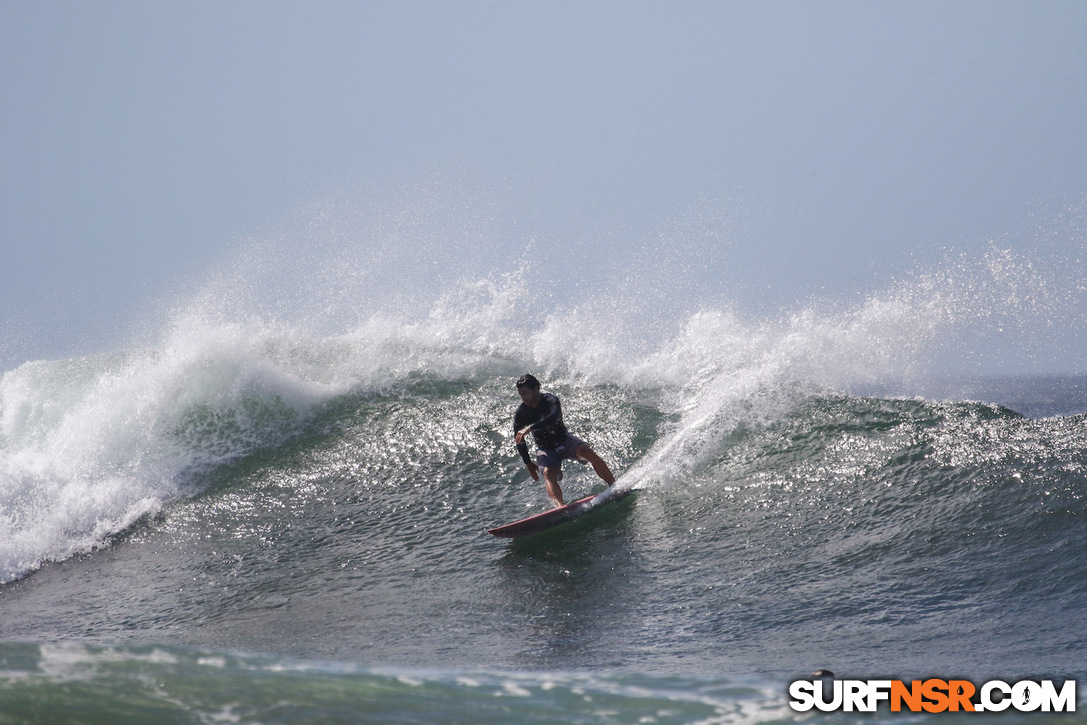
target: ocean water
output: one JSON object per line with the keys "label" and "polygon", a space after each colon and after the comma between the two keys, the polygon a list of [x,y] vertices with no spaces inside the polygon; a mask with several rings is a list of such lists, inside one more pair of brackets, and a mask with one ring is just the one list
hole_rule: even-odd
{"label": "ocean water", "polygon": [[[0,377],[0,723],[106,722],[673,723],[777,722],[809,719],[787,707],[788,683],[824,668],[850,678],[1082,679],[1087,672],[1087,375],[941,377],[925,369],[935,347],[960,339],[963,319],[976,320],[979,301],[1002,298],[1001,277],[953,267],[910,279],[849,306],[826,306],[755,319],[709,299],[647,305],[617,293],[547,308],[523,271],[478,277],[378,306],[372,296],[343,310],[338,285],[279,310],[229,274],[171,310],[159,330],[116,352],[22,364]],[[543,486],[529,480],[512,445],[513,379],[530,370],[563,399],[568,427],[593,445],[636,496],[555,533],[516,543],[491,537],[485,529],[547,508]],[[563,485],[570,500],[602,487],[589,468],[569,463]],[[1021,302],[994,311],[1006,320],[1025,313]],[[993,273],[1003,255],[976,266]]]}

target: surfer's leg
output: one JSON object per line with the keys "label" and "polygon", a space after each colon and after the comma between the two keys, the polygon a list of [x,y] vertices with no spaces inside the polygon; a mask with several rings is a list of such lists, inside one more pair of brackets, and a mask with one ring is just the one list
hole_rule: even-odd
{"label": "surfer's leg", "polygon": [[598,476],[610,486],[615,482],[615,478],[606,463],[586,444],[582,444],[576,450],[576,455],[580,458],[589,462],[593,467]]}
{"label": "surfer's leg", "polygon": [[557,467],[548,467],[542,469],[548,494],[557,507],[564,506],[563,495],[558,483],[558,473],[561,469]]}

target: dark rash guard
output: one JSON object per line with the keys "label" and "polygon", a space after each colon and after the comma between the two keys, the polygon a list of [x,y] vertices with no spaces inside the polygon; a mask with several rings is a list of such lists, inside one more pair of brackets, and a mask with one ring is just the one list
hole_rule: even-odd
{"label": "dark rash guard", "polygon": [[[514,433],[530,425],[538,449],[551,450],[559,447],[569,434],[562,420],[561,404],[558,397],[550,393],[541,393],[540,400],[535,408],[523,403],[519,407],[514,416]],[[533,463],[529,455],[527,444],[523,441],[516,447],[527,466]]]}

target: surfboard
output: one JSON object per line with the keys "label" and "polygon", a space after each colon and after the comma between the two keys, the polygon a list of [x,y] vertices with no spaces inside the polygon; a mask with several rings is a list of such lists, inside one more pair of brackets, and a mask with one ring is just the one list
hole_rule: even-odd
{"label": "surfboard", "polygon": [[633,489],[629,487],[621,489],[613,486],[595,495],[588,496],[563,506],[508,524],[487,530],[494,536],[508,538],[518,538],[541,532],[577,519],[603,505],[621,500],[633,493]]}

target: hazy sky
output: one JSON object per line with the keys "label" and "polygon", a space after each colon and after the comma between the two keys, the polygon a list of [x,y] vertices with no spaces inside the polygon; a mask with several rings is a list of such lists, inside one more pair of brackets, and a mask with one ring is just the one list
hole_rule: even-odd
{"label": "hazy sky", "polygon": [[457,179],[458,195],[484,197],[523,238],[510,238],[510,255],[520,254],[526,237],[547,240],[568,255],[587,245],[590,256],[624,254],[624,242],[720,212],[734,236],[727,251],[706,248],[725,293],[751,309],[799,304],[811,296],[860,294],[953,252],[980,255],[991,241],[1037,254],[1080,265],[1087,214],[1087,2],[975,2],[289,2],[224,0],[63,2],[0,0],[0,320],[0,361],[6,369],[30,357],[74,354],[101,346],[177,281],[202,275],[239,241],[322,197],[407,185],[425,178]]}

